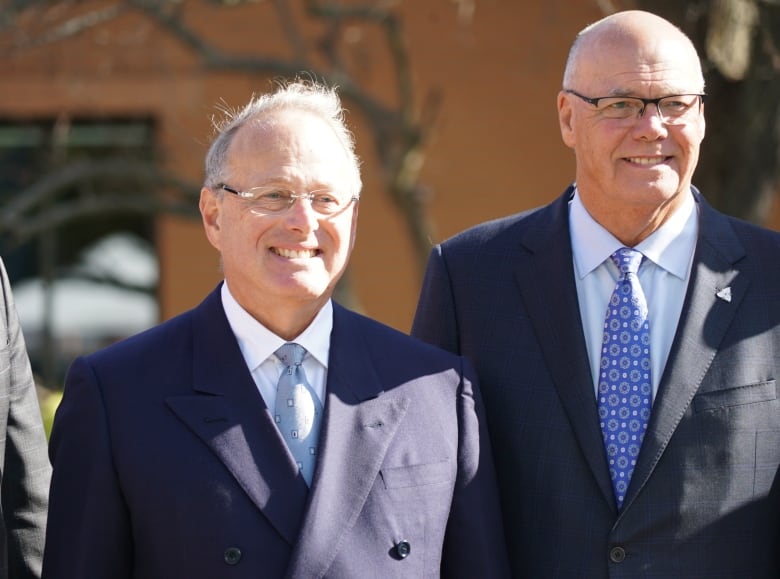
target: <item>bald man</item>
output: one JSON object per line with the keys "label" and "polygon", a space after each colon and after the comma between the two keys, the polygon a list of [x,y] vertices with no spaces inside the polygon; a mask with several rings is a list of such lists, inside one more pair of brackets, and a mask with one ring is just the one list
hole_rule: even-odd
{"label": "bald man", "polygon": [[477,226],[435,247],[430,257],[412,333],[473,360],[481,383],[498,473],[506,536],[514,577],[751,578],[778,577],[780,410],[776,386],[780,355],[780,235],[717,213],[691,184],[705,130],[704,81],[698,56],[690,40],[670,22],[645,11],[616,13],[582,30],[571,48],[557,102],[562,139],[576,157],[575,181],[561,197],[544,207]]}

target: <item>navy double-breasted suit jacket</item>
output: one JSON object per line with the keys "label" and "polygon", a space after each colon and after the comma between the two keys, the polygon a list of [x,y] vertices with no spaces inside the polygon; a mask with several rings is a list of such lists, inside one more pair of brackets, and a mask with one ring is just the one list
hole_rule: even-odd
{"label": "navy double-breasted suit jacket", "polygon": [[74,362],[55,421],[50,449],[54,470],[43,576],[52,579],[159,579],[439,577],[506,576],[506,562],[492,461],[479,397],[469,367],[459,358],[335,305],[320,456],[311,490],[304,483],[251,377],[227,321],[217,289],[197,308],[153,329]]}
{"label": "navy double-breasted suit jacket", "polygon": [[477,226],[436,247],[431,255],[412,333],[472,359],[477,369],[491,433],[513,576],[522,577],[645,578],[775,578],[780,576],[778,537],[780,526],[780,402],[776,388],[780,365],[780,235],[716,213],[694,190],[699,212],[699,234],[685,303],[623,509],[618,512],[611,488],[576,291],[568,218],[570,190],[546,207]]}

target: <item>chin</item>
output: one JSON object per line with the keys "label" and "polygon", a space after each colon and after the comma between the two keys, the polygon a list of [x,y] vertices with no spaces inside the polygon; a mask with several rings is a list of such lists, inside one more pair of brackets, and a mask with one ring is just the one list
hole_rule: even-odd
{"label": "chin", "polygon": [[664,179],[659,181],[628,184],[624,191],[633,191],[632,196],[637,199],[641,199],[643,203],[651,203],[660,204],[673,198],[681,191],[679,180],[668,180]]}
{"label": "chin", "polygon": [[311,300],[320,298],[329,291],[329,282],[318,280],[296,280],[292,283],[288,284],[282,291],[286,293],[290,296],[295,296],[303,300]]}

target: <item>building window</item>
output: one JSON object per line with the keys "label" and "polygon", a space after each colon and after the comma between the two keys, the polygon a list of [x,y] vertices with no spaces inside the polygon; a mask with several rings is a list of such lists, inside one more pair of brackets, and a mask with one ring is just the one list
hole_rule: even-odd
{"label": "building window", "polygon": [[148,119],[120,119],[100,120],[62,118],[45,120],[0,122],[0,253],[8,270],[37,379],[48,388],[60,388],[64,373],[74,356],[85,353],[156,323],[158,315],[156,298],[158,267],[154,246],[154,219],[155,181],[151,176],[157,159],[154,124]]}

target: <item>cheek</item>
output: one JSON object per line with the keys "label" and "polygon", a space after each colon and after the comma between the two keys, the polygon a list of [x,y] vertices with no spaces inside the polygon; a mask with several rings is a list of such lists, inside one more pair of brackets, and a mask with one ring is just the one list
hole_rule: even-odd
{"label": "cheek", "polygon": [[604,149],[603,144],[597,141],[585,142],[581,141],[578,147],[576,159],[578,168],[583,169],[590,173],[602,173],[610,163],[611,155]]}
{"label": "cheek", "polygon": [[686,135],[691,138],[685,138],[680,144],[681,149],[686,152],[686,164],[695,165],[697,163],[700,150],[700,140],[697,135]]}
{"label": "cheek", "polygon": [[577,151],[580,158],[590,166],[597,166],[609,162],[613,153],[620,145],[623,141],[625,135],[621,134],[617,134],[600,127],[598,128],[591,127],[589,130],[581,130],[577,139]]}
{"label": "cheek", "polygon": [[354,245],[357,223],[356,214],[349,218],[345,215],[343,220],[326,224],[327,235],[333,245],[333,250],[340,254],[349,253]]}
{"label": "cheek", "polygon": [[700,122],[681,132],[680,137],[680,145],[694,157],[694,163],[698,155],[701,143],[703,140],[705,132],[705,125],[703,119]]}
{"label": "cheek", "polygon": [[236,220],[225,224],[222,230],[221,237],[222,249],[223,253],[230,253],[236,256],[240,256],[239,259],[246,259],[250,256],[257,256],[258,252],[263,245],[264,234],[268,228],[263,224],[261,220],[254,221],[250,220]]}

